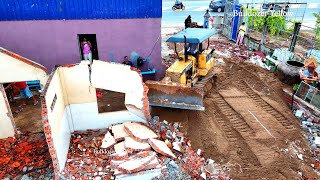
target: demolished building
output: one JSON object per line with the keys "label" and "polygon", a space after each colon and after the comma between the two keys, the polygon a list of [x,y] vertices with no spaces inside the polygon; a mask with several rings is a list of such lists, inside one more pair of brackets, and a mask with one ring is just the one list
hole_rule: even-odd
{"label": "demolished building", "polygon": [[[42,94],[42,114],[45,133],[55,173],[55,178],[76,179],[106,179],[110,178],[123,179],[151,179],[155,177],[167,179],[173,176],[178,176],[183,179],[209,175],[218,177],[223,172],[214,166],[214,161],[207,161],[203,158],[200,149],[197,153],[191,149],[191,143],[182,133],[178,133],[179,123],[173,124],[159,122],[159,117],[151,118],[149,111],[149,104],[147,96],[148,88],[142,81],[142,77],[138,70],[125,65],[98,61],[94,61],[92,65],[84,62],[78,65],[70,65],[57,67],[51,74]],[[99,113],[96,89],[107,90],[107,93],[125,93],[125,98],[121,103],[125,104],[126,109],[118,111]],[[107,75],[105,74],[114,74],[114,76]]]}
{"label": "demolished building", "polygon": [[[135,70],[131,70],[129,66],[99,61],[94,61],[89,74],[89,66],[84,62],[79,65],[68,67],[59,67],[54,70],[50,76],[44,89],[42,97],[42,113],[45,133],[49,147],[50,153],[53,158],[54,167],[57,175],[64,169],[71,136],[71,132],[92,129],[100,129],[105,128],[111,125],[128,121],[139,122],[145,122],[150,118],[148,101],[146,95],[147,91],[147,87],[142,83],[142,79],[139,73]],[[99,114],[98,112],[96,92],[95,88],[99,88],[124,93],[125,95],[125,102],[127,110]],[[114,76],[105,76],[105,72],[116,75]]]}

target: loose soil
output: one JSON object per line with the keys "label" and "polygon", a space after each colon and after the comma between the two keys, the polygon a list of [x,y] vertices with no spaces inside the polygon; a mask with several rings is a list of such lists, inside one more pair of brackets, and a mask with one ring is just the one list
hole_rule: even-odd
{"label": "loose soil", "polygon": [[[313,161],[309,146],[297,119],[292,114],[290,109],[282,98],[283,96],[282,88],[291,88],[280,82],[273,73],[262,69],[254,65],[245,63],[235,63],[225,60],[225,64],[216,66],[215,71],[219,72],[216,78],[214,87],[210,94],[204,99],[205,111],[195,111],[155,107],[152,108],[152,116],[158,115],[161,120],[165,120],[169,122],[181,122],[183,127],[182,130],[192,142],[193,148],[203,149],[205,158],[211,158],[220,163],[230,168],[231,177],[235,179],[296,179],[300,177],[299,172],[311,178],[319,179],[311,166]],[[300,160],[296,155],[303,154],[303,160]]]}
{"label": "loose soil", "polygon": [[22,108],[18,107],[22,104],[22,99],[16,99],[14,103],[10,102],[10,106],[13,116],[15,124],[17,129],[23,133],[31,132],[32,133],[39,132],[43,132],[43,124],[41,114],[41,104],[40,99],[38,95],[35,95],[35,98],[39,101],[38,105],[34,106],[33,104],[33,100],[32,99],[28,99],[27,101],[27,105],[26,106],[22,106]]}

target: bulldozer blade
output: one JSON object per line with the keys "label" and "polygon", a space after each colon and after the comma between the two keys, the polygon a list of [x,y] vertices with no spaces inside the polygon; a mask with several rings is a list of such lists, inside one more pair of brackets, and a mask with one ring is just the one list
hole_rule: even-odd
{"label": "bulldozer blade", "polygon": [[147,85],[149,89],[148,93],[149,105],[151,106],[155,106],[175,108],[183,109],[196,110],[204,110],[203,104],[203,100],[204,94],[201,90],[189,87],[184,86],[176,83],[168,82],[151,81],[147,81],[146,84]]}

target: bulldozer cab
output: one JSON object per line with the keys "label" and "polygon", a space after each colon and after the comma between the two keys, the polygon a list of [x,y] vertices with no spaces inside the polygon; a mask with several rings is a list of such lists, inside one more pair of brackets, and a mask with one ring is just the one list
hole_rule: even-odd
{"label": "bulldozer cab", "polygon": [[[174,63],[166,70],[166,77],[161,81],[147,81],[146,84],[149,88],[148,97],[150,106],[158,106],[174,108],[197,110],[204,110],[203,101],[204,94],[203,89],[197,87],[195,85],[203,77],[207,78],[209,70],[213,68],[214,61],[212,57],[213,50],[209,49],[209,40],[206,49],[202,48],[202,43],[218,32],[214,29],[210,29],[188,28],[170,37],[166,42],[175,43],[175,51],[178,57]],[[181,53],[177,53],[176,43],[184,43],[184,49]],[[193,52],[192,45],[196,48],[197,52]]]}
{"label": "bulldozer cab", "polygon": [[[179,58],[175,62],[166,72],[166,76],[171,78],[172,81],[181,83],[191,87],[196,83],[199,77],[203,77],[207,75],[209,71],[213,66],[214,60],[213,62],[212,54],[214,50],[209,48],[209,38],[213,35],[217,33],[217,29],[206,29],[192,28],[188,28],[170,37],[166,42],[174,43],[175,47],[175,52]],[[184,49],[183,53],[178,53],[176,48],[177,43],[184,43]],[[203,48],[203,42],[208,40],[205,48]],[[178,71],[181,75],[179,76],[177,75]]]}

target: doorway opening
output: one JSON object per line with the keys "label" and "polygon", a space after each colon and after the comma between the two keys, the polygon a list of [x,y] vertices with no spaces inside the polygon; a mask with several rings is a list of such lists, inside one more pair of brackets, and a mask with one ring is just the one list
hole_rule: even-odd
{"label": "doorway opening", "polygon": [[80,57],[81,59],[79,60],[84,60],[84,56],[82,47],[82,43],[84,39],[84,38],[91,44],[92,48],[90,48],[92,53],[92,60],[99,60],[98,49],[97,45],[96,34],[78,34],[78,42],[80,53]]}
{"label": "doorway opening", "polygon": [[42,132],[43,130],[42,116],[41,115],[42,110],[40,102],[40,95],[39,91],[40,87],[35,84],[39,81],[29,81],[25,82],[20,82],[4,83],[5,92],[8,100],[15,124],[17,129],[23,133],[29,133],[27,132],[35,133]]}

